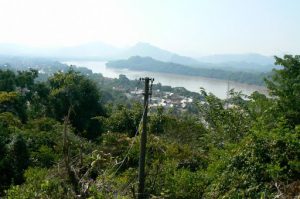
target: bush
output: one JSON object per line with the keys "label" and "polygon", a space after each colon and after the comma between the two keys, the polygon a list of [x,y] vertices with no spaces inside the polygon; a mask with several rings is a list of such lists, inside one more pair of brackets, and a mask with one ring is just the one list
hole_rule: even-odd
{"label": "bush", "polygon": [[263,131],[254,132],[248,136],[237,146],[225,152],[225,158],[215,161],[209,166],[208,171],[211,180],[206,192],[205,197],[210,198],[217,198],[221,197],[230,198],[242,197],[251,198],[258,198],[263,196],[269,198],[274,198],[278,191],[277,184],[288,184],[298,180],[298,176],[300,175],[299,165],[300,153],[300,145],[299,134],[292,130],[287,128],[283,125],[279,124],[277,128],[269,132]]}
{"label": "bush", "polygon": [[29,168],[24,174],[26,181],[21,185],[12,186],[7,192],[7,199],[19,199],[40,198],[75,198],[71,188],[62,180],[58,178],[51,175],[53,171],[45,169],[39,168]]}

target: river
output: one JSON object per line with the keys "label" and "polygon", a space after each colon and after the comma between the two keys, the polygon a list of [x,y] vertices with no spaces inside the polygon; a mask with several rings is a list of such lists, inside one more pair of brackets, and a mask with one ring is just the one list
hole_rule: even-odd
{"label": "river", "polygon": [[162,73],[143,71],[133,71],[126,69],[118,70],[120,69],[115,69],[107,68],[105,65],[106,62],[100,61],[66,61],[65,64],[69,65],[73,65],[85,67],[91,69],[95,73],[101,73],[104,77],[117,78],[120,74],[124,74],[130,79],[137,79],[141,77],[146,77],[146,76],[155,78],[155,83],[160,83],[163,85],[169,85],[173,87],[184,87],[190,91],[199,92],[201,87],[205,88],[206,91],[212,93],[218,97],[223,99],[226,98],[227,90],[233,88],[237,91],[241,91],[245,94],[250,95],[252,92],[257,91],[266,94],[267,90],[265,87],[253,85],[239,83],[230,81],[208,78],[197,76],[191,76],[172,74],[166,73]]}

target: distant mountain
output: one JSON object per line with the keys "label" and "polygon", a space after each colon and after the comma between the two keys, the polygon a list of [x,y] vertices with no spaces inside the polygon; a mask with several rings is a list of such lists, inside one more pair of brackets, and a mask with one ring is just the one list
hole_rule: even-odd
{"label": "distant mountain", "polygon": [[44,48],[39,48],[29,47],[24,45],[8,44],[0,44],[0,55],[22,56],[43,57],[48,57],[60,59],[91,59],[95,60],[112,58],[122,50],[115,47],[99,42],[94,42],[81,45],[68,47]]}
{"label": "distant mountain", "polygon": [[151,57],[156,60],[166,62],[174,63],[197,68],[206,68],[213,69],[211,68],[226,70],[254,72],[256,71],[263,72],[267,72],[276,67],[273,65],[274,59],[271,57],[265,56],[258,54],[232,54],[214,55],[202,57],[197,60],[191,57],[183,56],[177,54],[160,48],[147,43],[143,43],[141,42],[131,47],[122,49],[100,42],[93,42],[76,46],[55,48],[35,48],[22,45],[8,44],[0,44],[0,55],[24,56],[52,58],[58,60],[104,60],[127,59],[133,56]]}
{"label": "distant mountain", "polygon": [[212,68],[225,70],[230,71],[235,71],[254,72],[268,72],[275,68],[276,69],[282,68],[279,66],[277,66],[273,64],[268,64],[266,65],[257,63],[245,62],[237,62],[231,61],[233,62],[229,62],[211,63],[207,63],[205,64],[204,62],[197,66],[200,68]]}
{"label": "distant mountain", "polygon": [[170,60],[173,54],[173,53],[170,52],[159,48],[151,45],[147,43],[139,42],[133,46],[126,49],[117,56],[120,56],[122,58],[126,58],[126,59],[132,56],[146,56],[151,57],[158,60],[165,61]]}
{"label": "distant mountain", "polygon": [[251,54],[219,54],[207,56],[202,57],[198,59],[200,62],[217,63],[236,63],[240,62],[249,63],[253,63],[257,64],[266,65],[274,64],[274,57],[270,56],[266,56],[259,54],[253,53],[249,53]]}
{"label": "distant mountain", "polygon": [[148,71],[155,72],[170,73],[182,75],[195,76],[199,76],[220,79],[230,80],[239,82],[244,83],[252,84],[263,85],[263,78],[267,76],[270,73],[255,73],[235,71],[228,71],[220,69],[208,68],[198,68],[192,67],[170,62],[164,62],[148,57],[133,56],[128,59],[119,60],[107,62],[106,66],[108,67],[121,69],[125,69],[141,71]]}
{"label": "distant mountain", "polygon": [[126,59],[133,56],[152,57],[152,58],[160,61],[177,63],[179,64],[192,65],[196,65],[200,63],[196,60],[192,58],[184,56],[181,56],[177,54],[160,48],[147,43],[140,42],[135,45],[127,49],[126,49],[116,57]]}
{"label": "distant mountain", "polygon": [[51,56],[56,57],[64,58],[81,59],[85,59],[85,58],[98,60],[99,59],[106,59],[114,57],[117,54],[122,50],[110,45],[100,42],[91,42],[93,43],[89,43],[81,45],[75,46],[67,47],[52,49],[50,52]]}
{"label": "distant mountain", "polygon": [[125,50],[120,54],[119,58],[128,58],[132,56],[152,57],[154,59],[161,61],[167,62],[171,62],[185,65],[203,67],[211,67],[211,64],[221,64],[217,66],[219,66],[231,64],[236,65],[240,63],[243,65],[249,64],[266,65],[273,65],[275,60],[273,56],[266,56],[259,54],[254,53],[244,54],[219,54],[201,57],[197,59],[185,56],[182,56],[177,54],[160,48],[147,43],[140,42],[135,45]]}
{"label": "distant mountain", "polygon": [[0,46],[0,55],[11,56],[23,56],[25,55],[30,56],[39,52],[40,52],[40,49],[26,46],[27,45],[22,45],[10,43],[1,43]]}

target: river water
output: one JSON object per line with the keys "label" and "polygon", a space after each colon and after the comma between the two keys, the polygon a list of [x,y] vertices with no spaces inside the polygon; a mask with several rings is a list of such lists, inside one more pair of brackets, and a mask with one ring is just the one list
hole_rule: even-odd
{"label": "river water", "polygon": [[65,64],[85,67],[91,69],[95,73],[101,73],[104,77],[117,78],[120,74],[124,74],[130,79],[138,79],[141,77],[146,77],[146,76],[155,78],[155,83],[160,83],[163,85],[169,85],[173,87],[184,87],[190,91],[199,92],[201,87],[205,88],[206,91],[212,93],[218,97],[223,99],[226,98],[228,88],[230,89],[234,88],[236,92],[237,91],[241,91],[245,94],[250,95],[252,92],[257,91],[262,93],[267,94],[267,90],[265,87],[240,83],[224,80],[194,76],[178,75],[176,74],[162,73],[143,71],[133,71],[126,69],[115,69],[107,68],[105,65],[106,62],[100,61],[66,61]]}

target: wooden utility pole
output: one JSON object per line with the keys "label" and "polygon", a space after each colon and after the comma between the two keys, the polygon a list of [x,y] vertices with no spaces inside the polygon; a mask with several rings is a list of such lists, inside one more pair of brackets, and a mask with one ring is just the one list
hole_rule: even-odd
{"label": "wooden utility pole", "polygon": [[154,79],[147,77],[139,79],[145,81],[144,94],[144,105],[143,122],[142,132],[140,142],[140,149],[139,168],[139,174],[138,178],[139,182],[138,187],[138,199],[142,199],[146,198],[146,195],[144,191],[145,187],[145,162],[146,152],[147,132],[147,121],[148,105],[149,95],[151,95],[149,84],[151,80],[151,84],[154,80]]}

